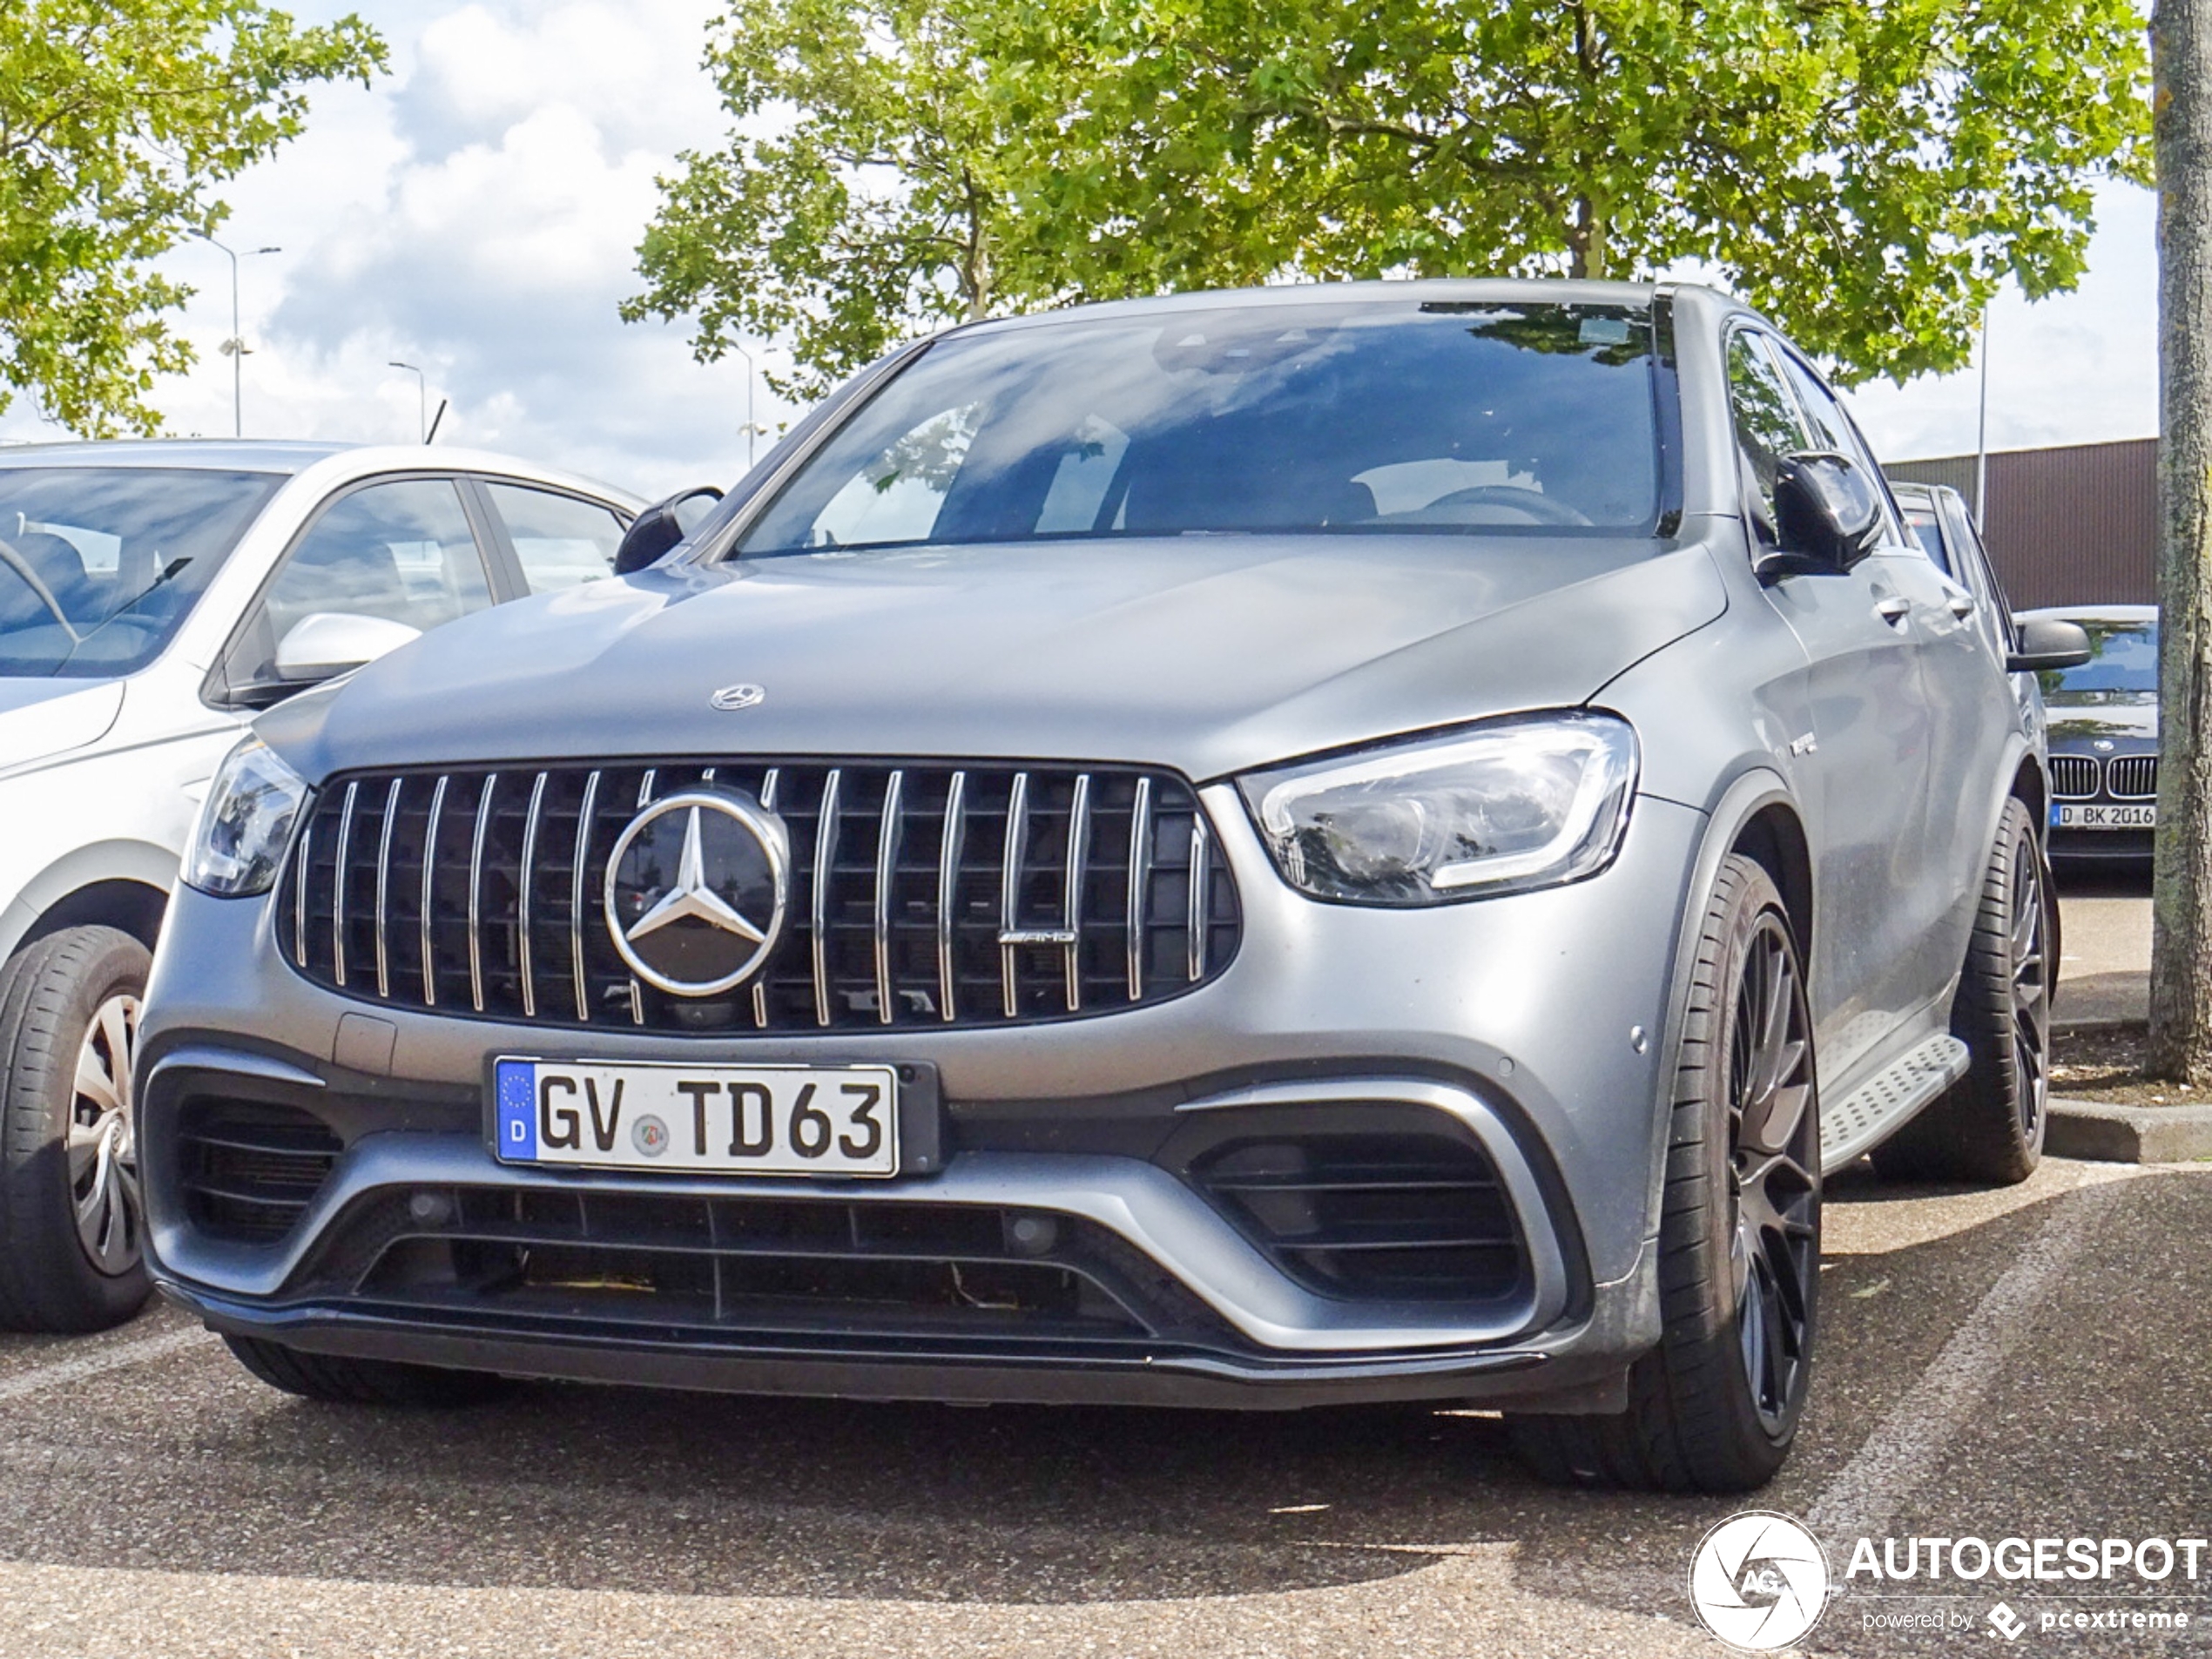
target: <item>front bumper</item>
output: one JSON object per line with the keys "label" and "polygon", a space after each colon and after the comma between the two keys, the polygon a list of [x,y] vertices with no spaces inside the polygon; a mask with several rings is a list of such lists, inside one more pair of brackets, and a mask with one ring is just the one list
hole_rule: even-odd
{"label": "front bumper", "polygon": [[[1641,801],[1619,860],[1601,877],[1567,887],[1426,912],[1386,913],[1309,903],[1282,885],[1232,802],[1211,801],[1246,909],[1244,947],[1218,981],[1165,1005],[1021,1029],[681,1042],[682,1051],[725,1062],[896,1060],[934,1076],[942,1103],[943,1167],[881,1184],[614,1175],[502,1166],[487,1150],[481,1083],[487,1055],[516,1051],[665,1059],[670,1038],[549,1030],[376,1007],[310,986],[277,957],[266,906],[179,892],[158,955],[140,1050],[141,1138],[157,1282],[215,1328],[320,1351],[584,1380],[880,1397],[1292,1406],[1356,1399],[1457,1398],[1568,1410],[1616,1409],[1626,1365],[1658,1334],[1651,1238],[1661,1147],[1660,1074],[1681,906],[1705,819],[1666,801]],[[1318,1288],[1197,1187],[1177,1150],[1196,1136],[1303,1125],[1418,1129],[1479,1153],[1518,1231],[1521,1271],[1475,1299],[1404,1301]],[[303,1109],[335,1126],[341,1147],[281,1238],[242,1242],[197,1220],[185,1188],[191,1113],[210,1098]],[[482,1246],[568,1258],[604,1243],[610,1226],[644,1230],[616,1243],[698,1256],[697,1297],[621,1298],[633,1268],[598,1264],[515,1298],[439,1288]],[[822,1275],[861,1274],[858,1298],[725,1298],[725,1258],[764,1255],[750,1229],[836,1212],[852,1237]],[[1018,1286],[938,1306],[928,1319],[869,1300],[879,1283],[954,1259]],[[1029,1261],[989,1242],[1014,1216],[1052,1217],[1059,1247]],[[1019,1285],[1057,1274],[1031,1308]]]}

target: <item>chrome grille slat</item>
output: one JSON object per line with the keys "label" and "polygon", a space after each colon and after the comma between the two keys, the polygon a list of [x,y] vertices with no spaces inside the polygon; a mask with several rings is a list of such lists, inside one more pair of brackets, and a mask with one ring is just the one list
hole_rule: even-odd
{"label": "chrome grille slat", "polygon": [[526,813],[517,887],[516,954],[524,1017],[536,1018],[536,1002],[533,955],[533,908],[532,902],[536,843],[548,776],[543,770],[536,774]]}
{"label": "chrome grille slat", "polygon": [[499,774],[495,772],[486,774],[480,792],[473,834],[467,905],[469,965],[473,1007],[479,1013],[485,1011],[481,942],[482,878],[485,846],[491,819],[491,809]]}
{"label": "chrome grille slat", "polygon": [[833,1023],[828,958],[828,933],[834,860],[840,826],[841,769],[832,768],[826,776],[819,811],[810,914],[813,994],[818,1025],[826,1028]]}
{"label": "chrome grille slat", "polygon": [[392,845],[403,780],[395,777],[388,787],[381,833],[376,873],[374,912],[374,954],[379,998],[390,996],[387,940],[388,894]]}
{"label": "chrome grille slat", "polygon": [[1209,833],[1204,817],[1202,813],[1193,817],[1189,870],[1190,892],[1187,934],[1187,979],[1193,984],[1204,978],[1208,959],[1211,865],[1209,852]]}
{"label": "chrome grille slat", "polygon": [[1090,775],[1085,772],[1077,777],[1070,806],[1063,874],[1063,927],[1068,936],[1062,946],[1067,1010],[1070,1013],[1079,1012],[1082,1005],[1081,952],[1082,935],[1082,885],[1088,866],[1090,831]]}
{"label": "chrome grille slat", "polygon": [[343,988],[347,984],[345,945],[347,864],[359,782],[349,782],[345,792],[336,843],[332,904],[334,979],[338,987]]}
{"label": "chrome grille slat", "polygon": [[435,885],[437,868],[436,850],[442,813],[450,778],[441,774],[434,788],[425,831],[423,861],[421,883],[419,924],[423,1006],[429,1008],[436,1006],[435,957],[434,952],[433,927]]}
{"label": "chrome grille slat", "polygon": [[[756,981],[750,992],[756,1028],[767,1029],[770,1024],[769,1011],[765,981]],[[771,765],[765,772],[759,799],[763,807],[771,811],[775,810],[780,778],[780,769]]]}
{"label": "chrome grille slat", "polygon": [[1026,771],[1015,774],[1008,808],[1001,867],[1001,872],[1000,942],[1003,1013],[1008,1020],[1019,1014],[1019,981],[1018,946],[1008,941],[1020,932],[1019,904],[1028,832],[1028,796],[1029,776]]}
{"label": "chrome grille slat", "polygon": [[310,867],[313,839],[312,824],[302,827],[299,846],[293,898],[294,955],[295,964],[303,968],[307,966],[308,939],[307,921],[308,894],[312,885]]}
{"label": "chrome grille slat", "polygon": [[[1101,1015],[1181,995],[1228,965],[1241,927],[1231,875],[1190,786],[1174,774],[1116,764],[703,758],[661,756],[624,761],[528,762],[341,774],[320,790],[276,900],[278,945],[295,972],[361,1001],[569,1029],[614,1026],[689,1035],[853,1031],[918,1022],[950,1029]],[[701,781],[711,765],[718,786],[752,789],[789,830],[788,924],[754,980],[718,998],[686,999],[635,983],[606,930],[605,857],[641,798],[662,798]],[[381,925],[384,973],[381,984],[369,969]]]}
{"label": "chrome grille slat", "polygon": [[942,1022],[952,1023],[958,1018],[957,977],[954,948],[958,884],[966,839],[966,772],[955,771],[951,777],[941,827],[937,896],[936,934],[940,1012]]}
{"label": "chrome grille slat", "polygon": [[590,1018],[588,984],[583,933],[586,878],[595,807],[602,774],[596,769],[588,775],[581,801],[572,860],[569,934],[574,991],[578,1022],[588,1023]]}
{"label": "chrome grille slat", "polygon": [[1151,799],[1153,780],[1146,776],[1137,781],[1132,812],[1125,920],[1128,1000],[1133,1003],[1143,1001],[1145,973],[1144,947],[1152,860]]}
{"label": "chrome grille slat", "polygon": [[905,772],[894,769],[889,775],[880,813],[876,858],[873,932],[876,996],[880,1023],[889,1024],[894,1020],[895,1006],[892,969],[892,937],[894,888],[903,826],[902,795]]}

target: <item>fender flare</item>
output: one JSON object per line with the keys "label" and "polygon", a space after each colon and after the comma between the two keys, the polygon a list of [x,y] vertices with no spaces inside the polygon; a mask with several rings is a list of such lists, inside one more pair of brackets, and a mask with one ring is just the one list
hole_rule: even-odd
{"label": "fender flare", "polygon": [[[1717,881],[1720,867],[1754,818],[1774,806],[1784,806],[1802,826],[1804,815],[1784,777],[1763,761],[1737,774],[1709,809],[1707,824],[1684,893],[1670,968],[1653,1109],[1652,1149],[1645,1190],[1645,1238],[1655,1241],[1658,1234],[1667,1157],[1672,1087],[1678,1069],[1684,1011],[1705,905]],[[1656,1272],[1656,1251],[1646,1251],[1639,1261]],[[1815,899],[1809,872],[1805,896],[1809,907]]]}
{"label": "fender flare", "polygon": [[73,894],[102,881],[125,881],[149,887],[165,895],[173,891],[181,862],[178,853],[147,841],[115,839],[76,847],[34,875],[0,914],[0,961],[12,955],[46,914]]}

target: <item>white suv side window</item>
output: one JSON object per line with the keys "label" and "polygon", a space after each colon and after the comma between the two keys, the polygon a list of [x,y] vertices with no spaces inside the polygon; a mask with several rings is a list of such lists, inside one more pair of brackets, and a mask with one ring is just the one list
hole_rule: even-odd
{"label": "white suv side window", "polygon": [[610,576],[625,528],[605,505],[553,491],[488,480],[482,484],[505,528],[530,591],[542,593]]}
{"label": "white suv side window", "polygon": [[415,478],[373,484],[344,495],[324,510],[287,556],[226,663],[226,677],[233,690],[274,681],[276,649],[289,630],[311,613],[331,612],[373,616],[426,631],[494,603],[485,568],[456,486],[449,478]]}

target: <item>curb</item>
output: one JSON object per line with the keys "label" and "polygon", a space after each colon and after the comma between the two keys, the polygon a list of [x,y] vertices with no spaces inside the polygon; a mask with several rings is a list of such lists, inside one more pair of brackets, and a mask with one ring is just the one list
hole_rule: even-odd
{"label": "curb", "polygon": [[2212,1104],[2141,1107],[2051,1098],[2049,1102],[2045,1150],[2054,1156],[2086,1160],[2136,1163],[2185,1162],[2212,1158]]}
{"label": "curb", "polygon": [[2048,1031],[2053,1038],[2129,1028],[2141,1029],[2146,1022],[2142,1017],[2099,1015],[2074,1017],[2053,1016]]}

